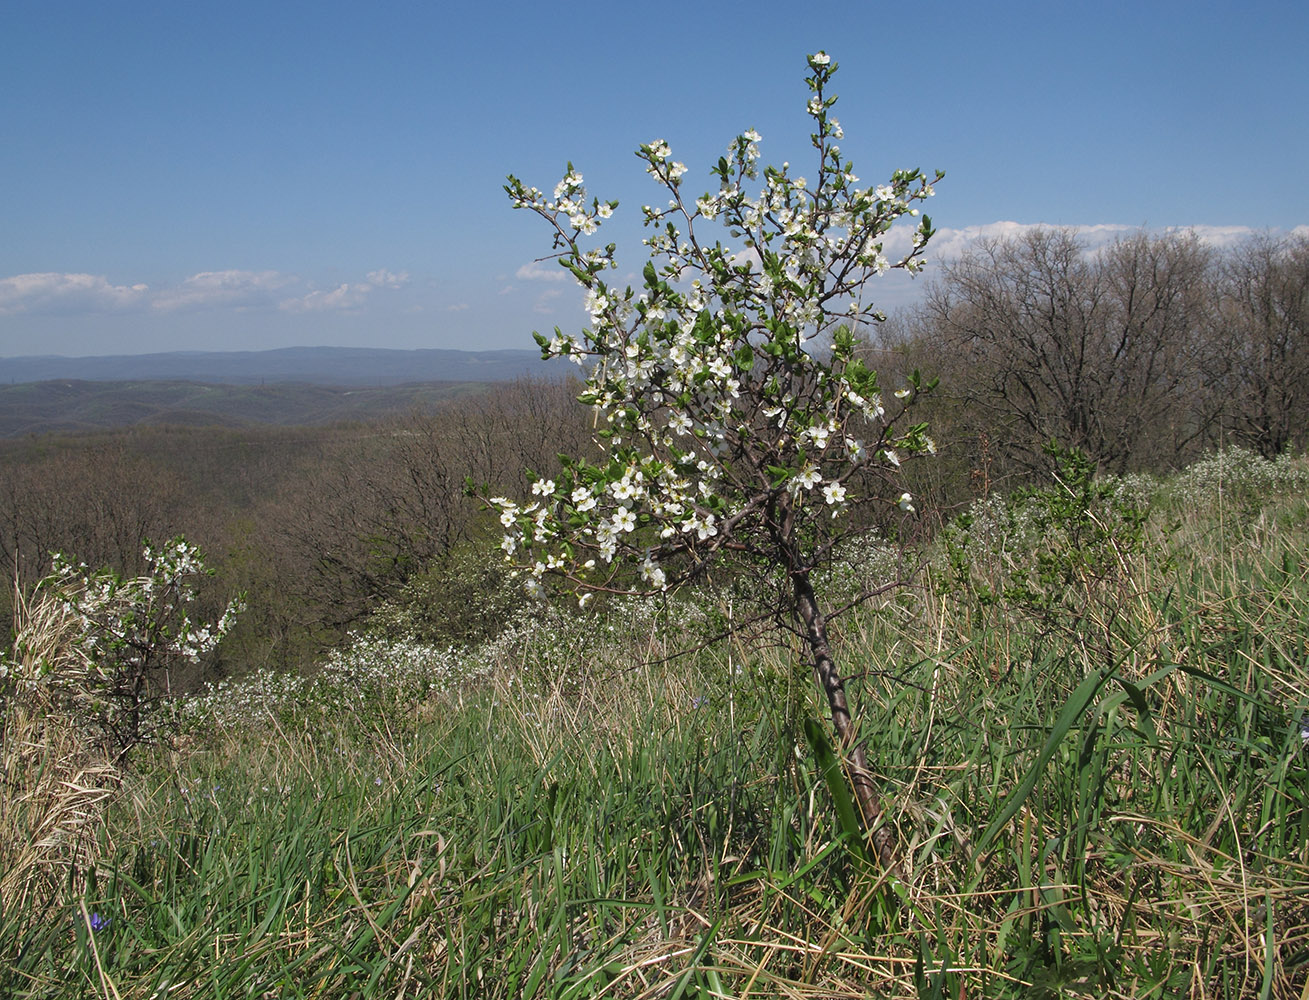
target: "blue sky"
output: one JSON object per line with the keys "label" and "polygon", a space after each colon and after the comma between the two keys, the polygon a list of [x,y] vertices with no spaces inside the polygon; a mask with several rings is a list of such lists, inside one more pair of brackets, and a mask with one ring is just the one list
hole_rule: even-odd
{"label": "blue sky", "polygon": [[[742,129],[760,131],[764,161],[806,163],[805,53],[826,49],[840,65],[835,87],[846,152],[867,184],[902,166],[947,170],[930,210],[941,231],[936,257],[957,252],[971,237],[1036,224],[1084,226],[1093,241],[1135,228],[1191,227],[1220,244],[1253,230],[1309,226],[1309,79],[1304,58],[1309,6],[1301,2],[1191,3],[776,3],[771,0],[644,3],[389,3],[157,3],[6,0],[0,21],[0,356],[264,348],[300,345],[470,348],[531,347],[530,331],[581,327],[580,297],[549,268],[531,265],[551,247],[542,221],[511,209],[501,187],[507,172],[548,190],[573,160],[593,194],[620,199],[619,214],[600,234],[630,249],[620,257],[639,271],[639,205],[659,197],[632,150],[659,137],[691,168],[690,186],[709,189],[708,167]],[[882,301],[893,309],[922,289],[919,282],[887,281]]]}

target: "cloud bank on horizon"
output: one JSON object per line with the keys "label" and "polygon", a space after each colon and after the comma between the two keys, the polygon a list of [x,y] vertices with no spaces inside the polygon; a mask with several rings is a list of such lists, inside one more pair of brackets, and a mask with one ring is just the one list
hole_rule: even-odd
{"label": "cloud bank on horizon", "polygon": [[[153,288],[144,283],[116,284],[103,275],[76,273],[32,273],[0,278],[0,315],[43,313],[91,315],[135,310],[167,313],[179,310],[235,310],[268,309],[292,312],[361,310],[374,293],[402,289],[411,283],[409,272],[383,269],[368,272],[365,278],[322,289],[298,276],[270,270],[258,271],[225,270],[196,273],[175,285]],[[961,228],[939,227],[930,245],[928,260],[945,262],[958,257],[977,241],[1010,239],[1040,228],[1061,228],[1042,223],[999,222]],[[573,280],[565,270],[538,259],[519,266],[514,273],[515,280],[548,287],[534,295],[533,311],[550,312],[549,303],[566,294],[553,286]],[[1200,241],[1219,250],[1235,246],[1260,232],[1248,226],[1200,226],[1167,228],[1196,234]],[[1090,253],[1143,228],[1116,224],[1072,226]],[[902,256],[909,251],[912,227],[893,228],[885,242],[888,257]],[[1309,224],[1289,230],[1292,236],[1309,236]],[[515,294],[519,288],[511,283],[500,290],[501,295]],[[454,312],[470,309],[468,302],[446,306]]]}
{"label": "cloud bank on horizon", "polygon": [[[940,226],[929,245],[925,275],[916,278],[902,271],[893,271],[883,275],[871,290],[883,309],[890,310],[912,305],[932,279],[932,263],[949,264],[981,240],[1009,240],[1038,229],[1065,228],[1075,231],[1089,254],[1139,232],[1191,232],[1203,243],[1219,251],[1231,248],[1263,232],[1284,233],[1288,230],[1260,230],[1246,226],[1210,226],[1168,227],[1163,230],[1151,230],[1144,227],[1105,223],[1063,227],[1040,223],[999,222],[959,228]],[[533,313],[547,316],[571,311],[581,299],[581,292],[569,299],[557,284],[573,280],[566,270],[538,260],[520,266],[513,277],[531,287]],[[892,260],[903,257],[910,251],[914,226],[901,224],[890,231],[884,241],[886,255]],[[1289,229],[1289,235],[1309,237],[1309,224]],[[521,289],[509,284],[500,294],[511,294]],[[625,283],[636,283],[637,275],[627,274]]]}
{"label": "cloud bank on horizon", "polygon": [[[335,313],[357,319],[365,326],[374,319],[368,308],[389,295],[412,286],[409,272],[378,268],[355,280],[321,288],[301,276],[274,271],[227,270],[200,272],[171,285],[153,287],[145,283],[116,283],[103,275],[76,273],[29,273],[0,278],[0,317],[40,316],[90,320],[107,316],[133,316],[146,321],[166,321],[187,313],[228,325],[237,317]],[[1196,226],[1149,230],[1144,227],[1105,223],[1084,226],[1052,227],[1044,223],[997,222],[967,227],[939,227],[929,247],[927,275],[916,279],[902,272],[891,272],[877,285],[882,308],[892,310],[914,304],[931,278],[930,263],[948,264],[981,240],[1010,240],[1042,227],[1074,229],[1089,254],[1137,232],[1185,231],[1217,250],[1232,248],[1264,231],[1245,226]],[[529,315],[565,325],[584,316],[581,294],[566,271],[548,261],[536,260],[519,265],[497,296],[517,298],[525,321],[494,340],[494,346],[531,347],[525,332],[534,327]],[[888,233],[885,242],[888,257],[902,256],[909,251],[913,228],[901,225]],[[446,313],[477,312],[470,303],[461,301],[442,306]],[[1309,224],[1274,232],[1309,238]],[[42,351],[0,351],[0,357],[31,353],[52,353],[47,345]],[[467,346],[486,346],[486,333]],[[410,314],[429,312],[421,306],[410,305]],[[636,276],[629,273],[624,280],[634,283]],[[362,334],[356,342],[368,342]]]}

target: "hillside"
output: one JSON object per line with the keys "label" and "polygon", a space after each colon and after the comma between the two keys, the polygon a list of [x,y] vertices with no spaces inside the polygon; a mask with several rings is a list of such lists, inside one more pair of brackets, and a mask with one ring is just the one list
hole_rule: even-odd
{"label": "hillside", "polygon": [[0,385],[0,438],[57,432],[75,433],[143,424],[238,427],[257,425],[301,426],[370,420],[436,404],[452,398],[483,390],[487,383],[467,381],[419,383],[395,386],[348,387],[298,383],[280,383],[269,385],[215,384],[181,381],[98,381],[64,380]]}
{"label": "hillside", "polygon": [[[503,604],[500,625],[472,642],[414,633],[395,604],[378,602],[371,620],[304,674],[267,668],[236,649],[233,671],[189,697],[146,705],[161,737],[112,762],[94,742],[101,703],[72,700],[89,662],[80,633],[60,630],[63,593],[36,594],[24,612],[24,634],[0,688],[0,765],[13,794],[0,833],[0,995],[17,998],[280,996],[317,1000],[411,997],[551,1000],[961,998],[1287,998],[1308,996],[1309,677],[1303,665],[1309,638],[1309,470],[1231,450],[1164,482],[1140,476],[1081,483],[1091,504],[1067,504],[1068,487],[979,499],[942,542],[915,550],[925,570],[913,585],[849,604],[834,641],[885,809],[900,870],[885,871],[869,858],[808,667],[785,633],[740,620],[744,591],[703,585],[656,597]],[[880,585],[904,553],[876,542],[838,553],[823,588],[837,604]],[[443,569],[432,590],[444,617],[471,616],[521,585],[484,586],[491,540],[470,546],[478,576]]]}
{"label": "hillside", "polygon": [[141,424],[240,427],[256,425],[312,426],[349,421],[368,421],[432,405],[485,389],[488,384],[528,377],[564,377],[572,371],[571,365],[542,362],[535,351],[378,350],[345,348],[296,348],[256,352],[196,352],[75,358],[30,356],[0,360],[0,437],[93,431]]}

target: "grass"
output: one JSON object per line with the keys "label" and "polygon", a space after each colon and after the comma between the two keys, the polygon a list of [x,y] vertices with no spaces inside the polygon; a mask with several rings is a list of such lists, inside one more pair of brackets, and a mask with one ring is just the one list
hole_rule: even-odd
{"label": "grass", "polygon": [[[403,682],[387,687],[384,643],[342,653],[314,684],[225,689],[187,715],[182,736],[99,785],[109,792],[90,806],[62,801],[57,790],[96,784],[76,778],[68,741],[23,721],[28,689],[10,685],[6,721],[0,995],[20,997],[944,997],[1303,997],[1309,990],[1309,759],[1298,726],[1309,707],[1309,509],[1298,473],[1241,493],[1242,474],[1221,468],[1145,489],[1154,505],[1139,546],[1113,544],[1107,560],[1078,562],[1049,532],[1024,534],[1016,521],[974,551],[965,577],[938,561],[921,585],[841,619],[838,651],[860,705],[863,734],[903,850],[905,878],[887,880],[842,829],[806,733],[806,720],[824,718],[805,668],[783,636],[755,647],[740,639],[662,661],[685,631],[714,630],[712,607],[621,605],[582,620],[549,609],[478,650],[430,653],[432,681],[421,683],[422,650],[403,646]],[[55,854],[38,847],[41,811],[84,818]],[[1026,569],[1057,549],[1067,572],[1034,585]],[[871,564],[862,556],[840,570],[856,577]]]}

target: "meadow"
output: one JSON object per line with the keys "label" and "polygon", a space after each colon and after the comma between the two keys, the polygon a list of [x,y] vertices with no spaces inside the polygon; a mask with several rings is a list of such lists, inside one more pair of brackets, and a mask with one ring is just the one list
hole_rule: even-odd
{"label": "meadow", "polygon": [[[400,624],[360,631],[305,675],[259,670],[167,704],[167,738],[115,767],[13,662],[5,679],[0,891],[0,996],[125,998],[618,997],[1306,997],[1309,982],[1309,466],[1230,450],[1163,480],[1137,475],[983,497],[907,558],[920,564],[909,585],[853,607],[835,621],[835,643],[899,850],[900,871],[883,871],[842,816],[850,805],[800,640],[785,628],[751,621],[730,581],[651,599],[521,607],[495,636],[466,645],[438,645],[405,635]],[[907,555],[886,543],[840,551],[825,572],[828,593],[856,595],[897,574]],[[30,650],[59,651],[58,618],[20,600],[16,630]]]}

